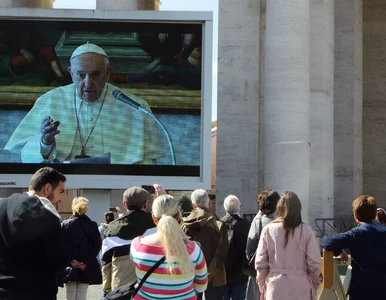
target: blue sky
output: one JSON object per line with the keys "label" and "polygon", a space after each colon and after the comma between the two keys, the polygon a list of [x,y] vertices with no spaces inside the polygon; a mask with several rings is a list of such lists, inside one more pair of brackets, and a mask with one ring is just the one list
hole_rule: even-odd
{"label": "blue sky", "polygon": [[[213,82],[213,86],[214,96],[212,108],[212,120],[217,120],[217,64],[218,34],[217,30],[218,26],[218,0],[161,0],[162,6],[161,4],[160,10],[166,10],[195,11],[214,11],[214,26],[215,30],[214,35],[214,56],[213,67],[215,74]],[[55,0],[54,4],[54,8],[89,9],[95,9],[96,5],[96,0]]]}

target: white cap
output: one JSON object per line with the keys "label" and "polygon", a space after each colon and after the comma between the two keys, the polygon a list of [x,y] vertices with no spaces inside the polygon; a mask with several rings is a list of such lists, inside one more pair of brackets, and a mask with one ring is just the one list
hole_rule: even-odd
{"label": "white cap", "polygon": [[70,59],[71,60],[77,56],[87,53],[94,53],[107,57],[107,55],[104,50],[100,47],[94,44],[87,42],[87,43],[80,46],[75,49]]}

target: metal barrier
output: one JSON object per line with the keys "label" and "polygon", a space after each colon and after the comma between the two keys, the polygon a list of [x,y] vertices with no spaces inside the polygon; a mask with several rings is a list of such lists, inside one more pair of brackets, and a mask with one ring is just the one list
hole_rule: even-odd
{"label": "metal barrier", "polygon": [[324,237],[326,234],[327,229],[331,229],[329,230],[338,233],[345,232],[357,226],[355,220],[352,218],[316,218],[315,220],[315,224],[318,229],[320,233],[319,237]]}

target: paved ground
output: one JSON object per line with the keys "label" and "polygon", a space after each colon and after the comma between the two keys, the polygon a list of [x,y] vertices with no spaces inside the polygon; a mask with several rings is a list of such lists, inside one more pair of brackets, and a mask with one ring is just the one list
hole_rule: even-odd
{"label": "paved ground", "polygon": [[[100,300],[103,294],[102,287],[102,285],[93,285],[89,286],[87,294],[87,300]],[[66,297],[66,295],[65,288],[59,288],[59,290],[57,300],[67,300]],[[67,299],[70,300],[74,300],[72,299]]]}

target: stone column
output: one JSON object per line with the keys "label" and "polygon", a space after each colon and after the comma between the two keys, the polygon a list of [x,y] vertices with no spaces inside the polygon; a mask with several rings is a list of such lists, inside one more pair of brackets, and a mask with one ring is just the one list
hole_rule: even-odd
{"label": "stone column", "polygon": [[352,216],[351,209],[352,200],[362,193],[363,172],[362,163],[362,93],[363,76],[362,65],[363,57],[362,22],[362,0],[340,0],[335,2],[335,73],[334,96],[334,150],[335,180],[334,184],[335,212],[335,217],[346,216]]}
{"label": "stone column", "polygon": [[219,7],[218,86],[218,113],[216,179],[216,210],[219,215],[224,215],[223,200],[227,195],[232,194],[238,196],[242,203],[242,213],[253,213],[257,212],[256,198],[258,190],[257,186],[258,176],[258,149],[259,79],[259,36],[260,0],[245,0],[241,1],[227,0],[219,0]]}
{"label": "stone column", "polygon": [[385,21],[386,13],[386,9],[385,2],[378,0],[365,0],[363,4],[363,91],[363,126],[363,193],[374,196],[376,199],[378,207],[386,207],[386,199],[384,195],[384,188],[386,180],[386,157],[385,153],[386,145],[386,104],[385,99],[386,87],[385,83],[386,73],[386,40],[384,37],[386,34],[386,25]]}
{"label": "stone column", "polygon": [[161,3],[160,0],[96,0],[96,9],[109,10],[159,10],[159,7]]}
{"label": "stone column", "polygon": [[264,63],[264,178],[265,188],[273,188],[281,192],[288,190],[296,193],[302,201],[303,211],[303,220],[308,222],[309,218],[310,157],[309,121],[310,97],[310,6],[309,1],[299,0],[278,0],[274,1],[267,1],[266,18],[265,56]]}
{"label": "stone column", "polygon": [[334,58],[334,1],[312,0],[311,3],[310,35],[311,39],[311,50],[310,61],[311,65],[310,74],[310,91],[311,95],[310,112],[310,140],[311,144],[310,153],[310,222],[314,226],[314,218],[332,218],[334,207],[334,150],[333,146],[334,138],[333,134],[334,126]]}

